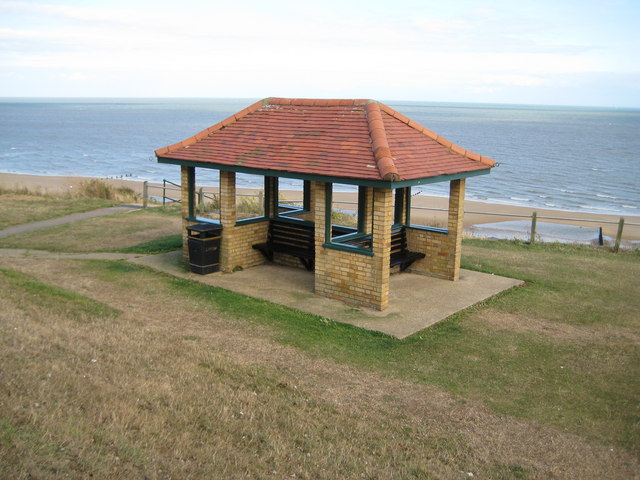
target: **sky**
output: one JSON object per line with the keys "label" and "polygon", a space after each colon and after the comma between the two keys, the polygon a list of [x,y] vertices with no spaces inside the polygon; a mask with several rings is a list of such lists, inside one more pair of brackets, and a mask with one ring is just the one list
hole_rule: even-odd
{"label": "sky", "polygon": [[0,0],[0,97],[179,97],[260,98],[271,96],[317,98],[372,98],[380,100],[640,107],[640,0],[520,0],[512,1],[430,0],[360,1],[212,0],[6,1]]}

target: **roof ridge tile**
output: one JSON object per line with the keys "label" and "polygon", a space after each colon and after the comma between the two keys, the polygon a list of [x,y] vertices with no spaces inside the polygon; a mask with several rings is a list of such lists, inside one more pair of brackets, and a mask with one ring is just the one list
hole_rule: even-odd
{"label": "roof ridge tile", "polygon": [[268,99],[268,104],[275,105],[289,105],[292,103],[292,99],[286,98],[282,98],[272,97]]}
{"label": "roof ridge tile", "polygon": [[376,102],[367,103],[365,108],[375,161],[381,177],[384,181],[399,181],[401,178],[396,166],[389,146],[381,113],[379,104]]}
{"label": "roof ridge tile", "polygon": [[273,105],[284,105],[307,106],[353,106],[360,105],[364,106],[370,103],[378,103],[377,101],[369,99],[325,99],[303,98],[290,98],[270,97],[265,99],[266,103]]}

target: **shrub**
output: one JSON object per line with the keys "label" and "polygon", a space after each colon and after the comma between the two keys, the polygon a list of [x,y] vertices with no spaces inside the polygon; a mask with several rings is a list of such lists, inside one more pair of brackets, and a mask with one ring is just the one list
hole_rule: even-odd
{"label": "shrub", "polygon": [[91,179],[81,183],[76,195],[79,198],[95,198],[118,201],[137,201],[139,196],[131,189],[126,187],[115,187],[99,179]]}

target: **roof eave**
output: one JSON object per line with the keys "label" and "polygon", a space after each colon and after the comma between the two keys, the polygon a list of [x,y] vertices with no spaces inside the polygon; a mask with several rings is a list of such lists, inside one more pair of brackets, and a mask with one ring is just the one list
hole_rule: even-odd
{"label": "roof eave", "polygon": [[253,174],[263,176],[269,176],[332,183],[337,183],[370,187],[392,189],[443,182],[488,174],[490,173],[491,167],[476,170],[439,175],[407,180],[394,181],[366,179],[302,173],[277,170],[262,169],[233,165],[218,164],[207,162],[200,162],[160,156],[156,154],[159,163],[210,169],[240,173]]}

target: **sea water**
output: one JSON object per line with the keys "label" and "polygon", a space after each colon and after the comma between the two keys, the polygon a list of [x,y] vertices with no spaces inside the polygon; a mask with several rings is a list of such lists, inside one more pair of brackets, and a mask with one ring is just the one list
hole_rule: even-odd
{"label": "sea water", "polygon": [[[494,159],[499,163],[490,174],[472,178],[467,181],[467,199],[487,202],[587,212],[640,215],[640,109],[385,101],[384,103],[464,148]],[[0,172],[46,175],[72,175],[156,181],[179,181],[179,167],[172,165],[158,164],[153,153],[155,149],[180,141],[214,124],[253,103],[255,99],[0,99]],[[414,192],[444,196],[448,194],[448,183],[414,188]],[[198,168],[198,182],[204,184],[217,182],[217,173]],[[241,186],[258,186],[260,180],[246,176]],[[282,190],[287,188],[287,179],[282,179]]]}

